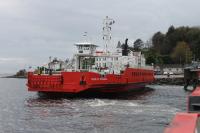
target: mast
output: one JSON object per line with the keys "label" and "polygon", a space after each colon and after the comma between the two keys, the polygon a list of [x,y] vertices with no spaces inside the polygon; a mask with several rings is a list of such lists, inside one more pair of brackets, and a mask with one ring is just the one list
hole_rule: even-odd
{"label": "mast", "polygon": [[104,48],[104,52],[106,52],[107,54],[108,50],[108,45],[109,45],[112,38],[111,33],[111,29],[112,31],[111,26],[112,25],[116,22],[111,18],[110,19],[107,15],[106,17],[103,21],[103,40],[105,41]]}
{"label": "mast", "polygon": [[88,38],[88,32],[84,32],[83,37],[84,41],[83,39],[83,42],[88,42],[89,41]]}

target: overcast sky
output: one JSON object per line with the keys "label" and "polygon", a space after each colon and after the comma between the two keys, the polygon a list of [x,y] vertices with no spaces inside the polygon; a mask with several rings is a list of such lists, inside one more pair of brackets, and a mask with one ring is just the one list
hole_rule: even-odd
{"label": "overcast sky", "polygon": [[150,39],[155,32],[159,31],[166,32],[170,25],[174,25],[175,27],[182,26],[200,26],[200,0],[0,0],[0,73],[13,73],[22,68],[28,68],[28,66],[34,66],[41,65],[48,61],[49,56],[57,57],[63,59],[71,57],[75,49],[73,44],[82,40],[82,35],[86,30],[90,39],[95,43],[102,46],[102,20],[107,16],[113,18],[116,22],[113,26],[113,42],[115,43],[119,40],[124,41],[127,36],[131,41],[141,37],[144,41]]}

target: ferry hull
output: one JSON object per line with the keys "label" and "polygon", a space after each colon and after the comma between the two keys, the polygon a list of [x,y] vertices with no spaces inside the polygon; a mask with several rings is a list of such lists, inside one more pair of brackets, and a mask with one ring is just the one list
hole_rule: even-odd
{"label": "ferry hull", "polygon": [[36,75],[32,73],[28,73],[28,81],[27,85],[29,91],[46,92],[57,92],[74,93],[78,93],[84,91],[95,91],[112,93],[113,92],[121,92],[133,90],[137,90],[145,87],[145,85],[150,83],[154,81],[153,71],[151,70],[139,69],[127,68],[124,72],[123,74],[119,75],[113,74],[101,75],[97,73],[93,72],[61,72],[61,74],[55,75]]}

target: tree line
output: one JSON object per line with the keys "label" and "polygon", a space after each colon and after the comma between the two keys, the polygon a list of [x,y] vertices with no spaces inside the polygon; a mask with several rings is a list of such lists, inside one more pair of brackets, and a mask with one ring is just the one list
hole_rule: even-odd
{"label": "tree line", "polygon": [[150,44],[145,43],[140,39],[136,39],[136,41],[132,44],[123,43],[122,46],[120,40],[117,47],[121,47],[123,49],[127,49],[128,52],[133,51],[142,51],[146,58],[146,63],[149,64],[183,64],[188,64],[192,62],[193,61],[200,61],[200,27],[193,27],[183,26],[175,28],[174,26],[170,26],[167,32],[163,33],[159,31],[154,34],[151,39],[151,46],[149,47]]}
{"label": "tree line", "polygon": [[159,64],[187,64],[191,63],[192,60],[198,61],[200,58],[200,28],[198,27],[186,27],[184,26],[175,28],[174,26],[170,26],[168,30],[165,34],[161,32],[160,31],[154,34],[152,38],[152,46],[148,51],[146,54],[147,58],[147,63],[154,62],[152,63]]}

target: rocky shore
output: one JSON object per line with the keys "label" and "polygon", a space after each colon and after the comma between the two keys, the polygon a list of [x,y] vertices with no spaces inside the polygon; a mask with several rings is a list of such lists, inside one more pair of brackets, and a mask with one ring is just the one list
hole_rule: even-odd
{"label": "rocky shore", "polygon": [[12,76],[5,76],[1,78],[27,78],[27,76],[26,75],[20,76],[14,75],[10,75]]}
{"label": "rocky shore", "polygon": [[162,84],[171,85],[184,85],[184,79],[183,75],[171,75],[169,76],[165,75],[161,75],[157,76],[156,74],[155,79],[155,80],[153,84],[157,84],[164,85]]}

